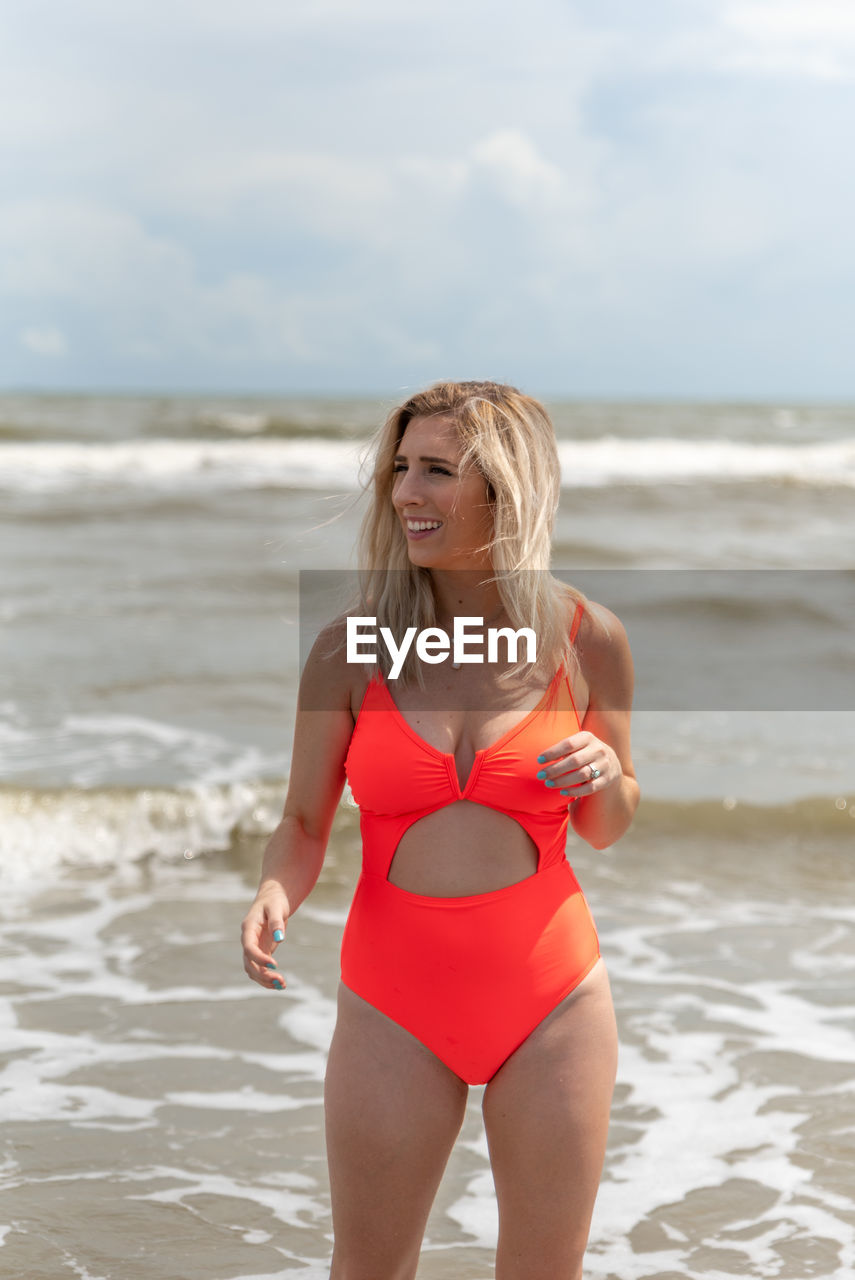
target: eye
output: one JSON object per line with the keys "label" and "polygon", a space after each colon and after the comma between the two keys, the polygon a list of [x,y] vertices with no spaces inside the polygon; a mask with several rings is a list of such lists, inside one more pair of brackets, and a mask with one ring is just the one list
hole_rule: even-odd
{"label": "eye", "polygon": [[[449,476],[452,474],[448,469],[444,468],[437,464],[430,464],[432,465],[428,468],[429,472]],[[393,464],[392,473],[394,474],[402,472],[407,470],[406,464]]]}

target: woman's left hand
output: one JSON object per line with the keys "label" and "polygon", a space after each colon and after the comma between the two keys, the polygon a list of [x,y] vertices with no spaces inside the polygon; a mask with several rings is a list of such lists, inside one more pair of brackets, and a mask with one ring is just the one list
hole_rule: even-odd
{"label": "woman's left hand", "polygon": [[619,781],[623,775],[620,761],[614,749],[590,732],[583,730],[544,751],[536,758],[540,769],[536,776],[551,790],[558,789],[561,795],[574,799],[601,791]]}

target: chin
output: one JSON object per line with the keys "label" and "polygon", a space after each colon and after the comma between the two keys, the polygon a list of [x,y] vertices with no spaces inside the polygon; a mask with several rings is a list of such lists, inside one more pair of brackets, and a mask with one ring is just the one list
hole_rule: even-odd
{"label": "chin", "polygon": [[446,567],[442,559],[435,554],[431,554],[426,551],[417,551],[414,555],[412,549],[409,557],[411,563],[417,567],[427,569],[440,569]]}

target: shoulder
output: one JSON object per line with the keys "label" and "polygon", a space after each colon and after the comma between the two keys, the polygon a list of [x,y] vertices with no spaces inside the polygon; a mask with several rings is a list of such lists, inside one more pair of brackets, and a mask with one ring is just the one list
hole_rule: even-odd
{"label": "shoulder", "polygon": [[632,694],[634,675],[630,645],[625,628],[619,618],[607,607],[590,600],[586,603],[576,639],[576,649],[582,673],[590,690],[591,700],[616,706],[627,706]]}
{"label": "shoulder", "polygon": [[367,683],[366,671],[362,664],[347,663],[347,614],[341,614],[325,625],[318,634],[305,661],[300,684],[300,704],[305,709],[324,710],[351,709],[355,697],[359,701]]}
{"label": "shoulder", "polygon": [[338,649],[339,627],[334,623],[323,626],[305,659],[300,681],[289,781],[284,816],[296,818],[306,832],[326,842],[346,776],[346,760],[354,727],[349,694],[349,677],[345,650]]}
{"label": "shoulder", "polygon": [[625,628],[616,614],[605,606],[591,600],[586,600],[583,605],[583,611],[576,643],[592,650],[607,649],[610,645],[623,643],[628,644]]}

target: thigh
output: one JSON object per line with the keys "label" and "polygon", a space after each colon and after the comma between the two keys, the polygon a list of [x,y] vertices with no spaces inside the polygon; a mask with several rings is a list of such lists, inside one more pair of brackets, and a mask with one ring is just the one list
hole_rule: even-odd
{"label": "thigh", "polygon": [[499,1208],[499,1241],[495,1280],[575,1280],[582,1275],[582,1262],[604,1159],[617,1059],[617,1036],[608,978],[601,960],[589,975],[535,1030],[494,1076],[484,1092],[483,1111]]}
{"label": "thigh", "polygon": [[335,1243],[331,1280],[404,1280],[415,1275],[425,1224],[452,1147],[463,1121],[468,1089],[465,1083],[413,1036],[344,986],[339,990],[338,1019],[330,1051],[325,1084],[325,1115]]}

